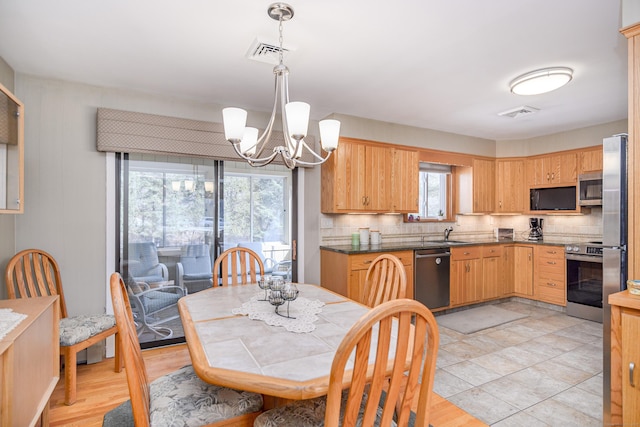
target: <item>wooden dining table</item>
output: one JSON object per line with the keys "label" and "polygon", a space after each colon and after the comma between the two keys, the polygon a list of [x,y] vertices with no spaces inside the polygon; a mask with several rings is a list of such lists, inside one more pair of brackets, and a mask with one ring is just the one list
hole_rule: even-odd
{"label": "wooden dining table", "polygon": [[[186,340],[194,370],[202,380],[213,384],[260,393],[265,396],[265,407],[273,407],[287,401],[312,398],[327,395],[330,369],[337,348],[350,328],[370,308],[317,285],[297,284],[300,297],[323,303],[312,331],[303,333],[292,332],[281,326],[272,326],[261,320],[251,320],[248,315],[234,314],[232,310],[240,308],[249,301],[264,296],[264,291],[255,284],[217,287],[198,292],[181,298],[178,303]],[[441,414],[441,420],[430,419],[433,426],[460,425],[481,426],[486,425],[437,395],[433,405]],[[268,300],[261,303],[269,306]]]}

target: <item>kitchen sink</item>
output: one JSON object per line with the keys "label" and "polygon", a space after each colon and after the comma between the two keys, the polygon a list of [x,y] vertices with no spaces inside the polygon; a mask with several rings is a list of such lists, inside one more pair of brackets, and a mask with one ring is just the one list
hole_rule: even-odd
{"label": "kitchen sink", "polygon": [[450,240],[431,240],[427,241],[424,241],[424,245],[439,244],[447,244],[451,245],[460,244],[466,244],[469,242]]}

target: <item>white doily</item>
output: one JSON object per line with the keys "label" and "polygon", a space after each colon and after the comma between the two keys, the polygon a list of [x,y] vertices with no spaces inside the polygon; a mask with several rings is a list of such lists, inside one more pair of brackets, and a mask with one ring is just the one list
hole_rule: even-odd
{"label": "white doily", "polygon": [[0,339],[4,338],[7,334],[23,321],[27,316],[26,314],[16,313],[11,309],[0,309]]}
{"label": "white doily", "polygon": [[[315,330],[315,323],[319,318],[315,315],[322,311],[321,307],[326,304],[318,300],[310,300],[303,297],[299,297],[295,300],[289,303],[289,314],[291,318],[284,317],[275,313],[275,306],[271,305],[268,301],[259,301],[259,299],[264,298],[264,293],[262,292],[252,297],[239,308],[232,309],[232,313],[238,315],[247,315],[250,319],[263,321],[269,325],[283,327],[288,331],[298,333],[307,333]],[[287,315],[287,302],[278,308],[279,313]]]}

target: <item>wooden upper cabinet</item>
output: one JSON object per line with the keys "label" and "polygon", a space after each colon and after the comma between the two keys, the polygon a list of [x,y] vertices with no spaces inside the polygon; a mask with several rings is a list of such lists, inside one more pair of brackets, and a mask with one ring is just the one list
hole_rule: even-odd
{"label": "wooden upper cabinet", "polygon": [[495,188],[495,160],[473,159],[473,179],[473,213],[494,212]]}
{"label": "wooden upper cabinet", "polygon": [[603,170],[603,153],[602,146],[596,146],[579,152],[580,166],[579,174],[586,173],[599,172]]}
{"label": "wooden upper cabinet", "polygon": [[321,209],[323,213],[378,212],[417,212],[419,158],[416,151],[396,149],[390,144],[375,143],[349,138],[341,138],[337,149],[328,161],[322,165],[321,190]]}
{"label": "wooden upper cabinet", "polygon": [[574,152],[568,153],[555,153],[550,155],[538,156],[527,159],[527,179],[529,186],[533,187],[540,186],[568,185],[577,183],[577,175],[578,155]]}
{"label": "wooden upper cabinet", "polygon": [[419,156],[417,151],[415,151],[393,148],[393,162],[391,183],[392,193],[391,191],[392,210],[395,212],[407,213],[418,212],[419,208]]}
{"label": "wooden upper cabinet", "polygon": [[496,195],[495,212],[500,213],[520,213],[525,211],[527,191],[525,187],[525,162],[521,159],[498,159],[496,162]]}

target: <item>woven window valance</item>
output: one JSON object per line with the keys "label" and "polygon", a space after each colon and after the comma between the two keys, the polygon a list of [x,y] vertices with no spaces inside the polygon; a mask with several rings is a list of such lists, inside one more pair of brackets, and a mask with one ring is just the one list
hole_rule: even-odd
{"label": "woven window valance", "polygon": [[[217,123],[103,108],[98,108],[97,115],[97,151],[109,152],[148,153],[170,155],[213,158],[218,160],[245,161],[238,157],[230,143],[225,139],[223,125]],[[285,144],[282,132],[274,131],[271,137],[270,146],[264,150],[270,153],[273,147]],[[304,139],[312,148],[315,144],[313,137],[309,136]],[[312,156],[308,154],[302,158],[307,161],[313,161]],[[273,163],[282,164],[281,158],[277,157]]]}

